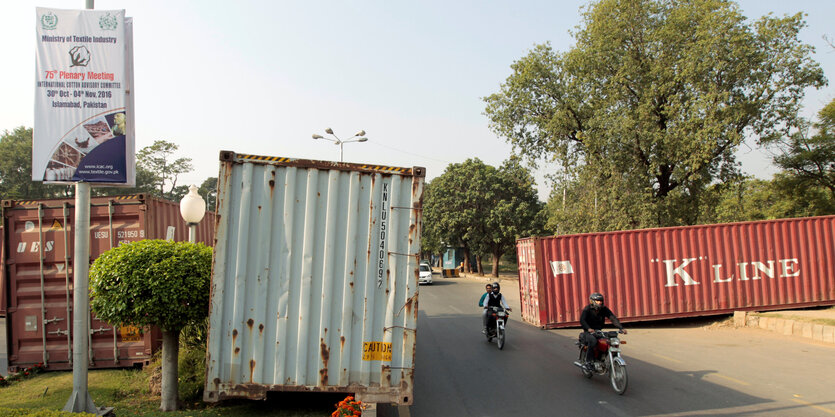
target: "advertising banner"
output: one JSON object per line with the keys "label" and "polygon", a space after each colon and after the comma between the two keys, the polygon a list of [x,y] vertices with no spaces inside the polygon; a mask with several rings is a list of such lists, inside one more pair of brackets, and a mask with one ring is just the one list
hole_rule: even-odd
{"label": "advertising banner", "polygon": [[125,19],[125,10],[70,10],[37,8],[37,45],[32,177],[34,181],[66,183],[80,181],[93,183],[131,186],[135,184],[135,151],[130,90],[132,67],[131,19]]}

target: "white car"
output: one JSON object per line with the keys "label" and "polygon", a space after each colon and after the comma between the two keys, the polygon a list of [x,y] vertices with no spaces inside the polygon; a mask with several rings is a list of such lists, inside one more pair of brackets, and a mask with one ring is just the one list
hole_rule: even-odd
{"label": "white car", "polygon": [[421,263],[419,266],[419,284],[433,284],[432,275],[432,271],[431,267],[427,264]]}

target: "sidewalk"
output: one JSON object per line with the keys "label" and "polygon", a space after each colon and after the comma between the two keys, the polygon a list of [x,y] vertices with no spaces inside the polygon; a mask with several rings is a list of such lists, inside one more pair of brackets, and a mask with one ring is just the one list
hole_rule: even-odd
{"label": "sidewalk", "polygon": [[835,344],[835,307],[821,309],[787,310],[768,312],[748,312],[738,311],[734,313],[734,325],[738,327],[756,327],[785,335],[802,337],[825,343]]}

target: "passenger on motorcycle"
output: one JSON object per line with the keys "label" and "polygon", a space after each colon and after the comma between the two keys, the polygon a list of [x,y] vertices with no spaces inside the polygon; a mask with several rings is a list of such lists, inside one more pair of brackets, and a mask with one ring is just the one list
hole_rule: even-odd
{"label": "passenger on motorcycle", "polygon": [[604,305],[604,296],[596,291],[589,296],[590,304],[582,310],[580,318],[580,323],[584,331],[581,337],[581,342],[588,347],[585,360],[585,366],[590,367],[594,357],[594,349],[598,342],[595,331],[602,330],[606,318],[609,318],[612,324],[626,335],[626,331],[612,311]]}
{"label": "passenger on motorcycle", "polygon": [[[489,296],[492,291],[492,284],[488,283],[485,287],[486,292],[482,295],[478,303],[479,307],[485,307],[486,307],[485,302],[486,298]],[[483,321],[483,326],[482,333],[486,335],[487,329],[487,310],[488,309],[484,308],[482,315]]]}
{"label": "passenger on motorcycle", "polygon": [[[502,307],[509,312],[511,310],[502,294],[500,292],[500,286],[498,282],[493,282],[490,289],[484,298],[480,301],[479,305],[484,307],[483,320],[483,329],[482,333],[486,334],[489,320],[489,315],[486,310],[490,307]],[[483,303],[485,297],[487,303]]]}

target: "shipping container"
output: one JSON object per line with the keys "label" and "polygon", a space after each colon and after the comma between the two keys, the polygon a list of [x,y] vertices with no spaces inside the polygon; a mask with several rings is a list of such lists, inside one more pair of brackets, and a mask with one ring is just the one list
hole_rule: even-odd
{"label": "shipping container", "polygon": [[[0,270],[0,319],[4,319],[6,316],[6,292],[4,282],[4,268]],[[1,223],[0,226],[0,262],[2,262],[6,259],[5,254],[5,229]],[[0,372],[4,372],[5,367],[0,366]],[[2,208],[0,208],[0,213],[2,212]],[[0,333],[1,338],[3,333]]]}
{"label": "shipping container", "polygon": [[[8,332],[2,337],[8,352],[8,366],[11,371],[43,362],[50,370],[72,369],[73,254],[75,214],[73,199],[48,199],[35,201],[4,200],[2,204],[5,235],[3,265],[3,302],[6,307]],[[100,254],[119,244],[146,239],[162,239],[187,240],[187,226],[180,216],[178,203],[140,194],[115,197],[92,197],[90,211],[90,262],[94,261]],[[91,369],[142,366],[161,345],[161,332],[157,329],[140,329],[133,327],[114,328],[91,314],[89,323],[88,354]],[[208,212],[197,228],[197,240],[210,246],[213,242],[214,215]]]}
{"label": "shipping container", "polygon": [[207,378],[203,400],[211,402],[231,398],[263,399],[268,391],[301,391],[354,393],[359,400],[370,403],[412,404],[417,312],[422,193],[425,173],[423,168],[401,168],[238,154],[221,151],[218,189],[217,244],[214,249],[207,362]]}
{"label": "shipping container", "polygon": [[592,292],[602,292],[610,309],[624,322],[725,314],[735,311],[763,311],[835,304],[835,216],[816,217],[610,232],[521,239],[517,241],[522,318],[529,323],[546,328],[578,326],[580,313]]}

